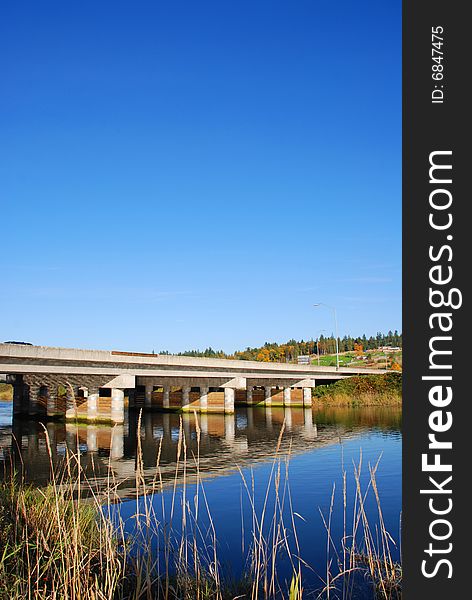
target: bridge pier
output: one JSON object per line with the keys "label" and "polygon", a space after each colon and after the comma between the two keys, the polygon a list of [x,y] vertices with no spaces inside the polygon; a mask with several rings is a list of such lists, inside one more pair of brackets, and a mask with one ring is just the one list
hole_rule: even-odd
{"label": "bridge pier", "polygon": [[246,389],[246,402],[248,405],[252,405],[253,403],[253,387],[252,385],[248,385]]}
{"label": "bridge pier", "polygon": [[272,387],[268,385],[264,387],[265,393],[265,399],[264,401],[265,405],[270,406],[272,403]]}
{"label": "bridge pier", "polygon": [[96,388],[89,390],[87,401],[87,421],[96,421],[98,417],[99,390]]}
{"label": "bridge pier", "polygon": [[228,387],[224,388],[224,412],[227,413],[232,413],[234,412],[235,390],[232,388]]}
{"label": "bridge pier", "polygon": [[16,377],[12,385],[13,389],[13,415],[18,416],[24,415],[26,411],[25,400],[25,385],[21,377]]}
{"label": "bridge pier", "polygon": [[284,406],[290,406],[291,404],[291,388],[289,387],[285,387],[283,391],[283,396]]}
{"label": "bridge pier", "polygon": [[147,384],[145,387],[145,406],[146,408],[150,408],[152,407],[153,395],[154,386],[152,385]]}
{"label": "bridge pier", "polygon": [[311,406],[312,404],[312,388],[310,387],[304,387],[303,390],[303,402],[304,406]]}
{"label": "bridge pier", "polygon": [[203,413],[204,412],[208,410],[208,397],[209,387],[207,386],[203,386],[201,387],[200,388],[200,409]]}
{"label": "bridge pier", "polygon": [[116,388],[112,388],[111,401],[111,419],[112,423],[117,424],[124,424],[124,390]]}
{"label": "bridge pier", "polygon": [[49,385],[47,388],[46,413],[48,418],[53,419],[61,417],[63,413],[59,410],[58,403],[58,393],[57,386]]}
{"label": "bridge pier", "polygon": [[164,386],[163,391],[163,408],[165,409],[169,409],[170,405],[170,386]]}
{"label": "bridge pier", "polygon": [[191,387],[187,385],[182,387],[182,410],[188,410],[190,407],[190,395]]}
{"label": "bridge pier", "polygon": [[36,385],[28,385],[28,416],[35,418],[39,413],[39,393],[40,387]]}

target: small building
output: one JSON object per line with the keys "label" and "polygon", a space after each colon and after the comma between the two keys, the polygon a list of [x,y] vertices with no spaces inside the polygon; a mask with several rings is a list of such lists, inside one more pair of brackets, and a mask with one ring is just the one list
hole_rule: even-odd
{"label": "small building", "polygon": [[308,355],[299,355],[297,359],[297,363],[300,365],[305,365],[310,364],[310,356]]}

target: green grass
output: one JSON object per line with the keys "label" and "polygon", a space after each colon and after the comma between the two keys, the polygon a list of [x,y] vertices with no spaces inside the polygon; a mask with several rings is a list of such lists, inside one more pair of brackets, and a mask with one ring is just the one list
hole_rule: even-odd
{"label": "green grass", "polygon": [[[336,366],[336,354],[330,354],[326,355],[320,355],[319,366]],[[346,366],[350,364],[354,359],[355,356],[353,352],[352,354],[339,354],[339,362],[340,366]],[[312,360],[312,364],[318,366],[318,358]]]}
{"label": "green grass", "polygon": [[[386,353],[382,351],[371,350],[367,350],[362,354],[365,358],[357,361],[355,352],[339,353],[339,362],[340,366],[379,368],[385,368],[385,363],[387,363],[387,368],[391,368],[393,363],[402,364],[402,351]],[[336,366],[336,354],[328,354],[324,355],[320,355],[319,366]],[[318,359],[316,358],[311,361],[313,365],[318,366]]]}

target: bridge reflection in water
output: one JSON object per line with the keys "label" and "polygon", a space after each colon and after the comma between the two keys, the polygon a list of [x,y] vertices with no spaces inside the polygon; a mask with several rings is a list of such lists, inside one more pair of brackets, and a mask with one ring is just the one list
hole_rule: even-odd
{"label": "bridge reflection in water", "polygon": [[[234,470],[237,465],[242,467],[271,459],[274,455],[282,425],[285,421],[285,430],[281,444],[281,452],[298,453],[335,443],[365,431],[367,427],[349,421],[327,420],[312,409],[280,407],[268,408],[239,407],[234,414],[183,414],[146,412],[142,414],[140,437],[144,478],[150,482],[155,477],[157,456],[159,452],[160,476],[164,485],[175,481],[179,436],[184,436],[188,461],[186,472],[187,481],[192,481],[196,474],[194,455],[199,454],[199,475],[203,477],[219,476]],[[10,432],[4,431],[0,439],[0,472],[15,470],[23,473],[25,481],[40,486],[47,484],[51,474],[48,437],[55,471],[61,469],[68,451],[78,454],[84,471],[98,482],[110,475],[110,468],[116,484],[117,499],[131,497],[136,493],[135,480],[137,461],[139,412],[130,411],[124,425],[106,426],[57,422],[48,422],[43,426],[40,422],[14,419]]]}

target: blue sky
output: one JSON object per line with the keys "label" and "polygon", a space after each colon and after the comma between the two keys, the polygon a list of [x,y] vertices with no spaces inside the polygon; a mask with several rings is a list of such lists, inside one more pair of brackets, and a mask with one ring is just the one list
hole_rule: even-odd
{"label": "blue sky", "polygon": [[202,1],[196,2],[3,2],[0,11],[0,51],[3,58],[0,103],[0,196],[2,225],[0,319],[0,339],[26,340],[37,344],[151,351],[212,347],[232,350],[290,338],[305,339],[334,331],[331,311],[311,306],[320,301],[337,306],[340,333],[369,334],[401,327],[401,2],[302,1]]}

